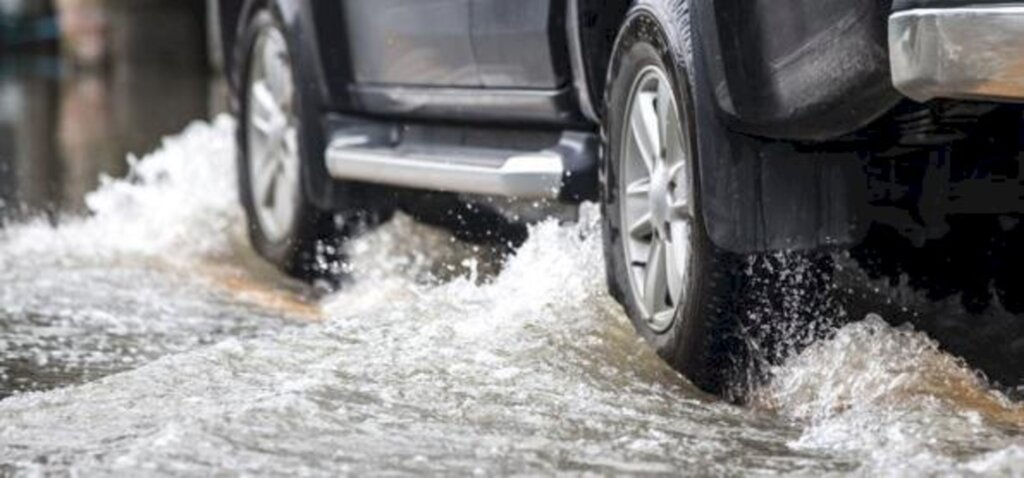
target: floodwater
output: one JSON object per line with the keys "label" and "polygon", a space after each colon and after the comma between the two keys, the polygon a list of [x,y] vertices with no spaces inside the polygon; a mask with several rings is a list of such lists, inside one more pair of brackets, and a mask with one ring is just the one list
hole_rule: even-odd
{"label": "floodwater", "polygon": [[487,253],[401,215],[350,244],[350,280],[343,290],[325,295],[281,277],[254,258],[247,244],[234,184],[233,119],[222,115],[211,122],[197,121],[132,162],[90,162],[88,150],[59,169],[119,175],[83,189],[60,182],[62,204],[49,204],[15,188],[36,184],[7,169],[6,223],[0,239],[0,474],[165,475],[246,475],[331,476],[339,474],[688,474],[733,476],[766,474],[949,475],[1024,475],[1024,411],[916,331],[888,326],[875,315],[849,325],[786,361],[743,407],[702,395],[660,361],[636,336],[626,318],[605,292],[597,208],[584,205],[577,224],[546,222],[532,227],[525,245],[495,267]]}

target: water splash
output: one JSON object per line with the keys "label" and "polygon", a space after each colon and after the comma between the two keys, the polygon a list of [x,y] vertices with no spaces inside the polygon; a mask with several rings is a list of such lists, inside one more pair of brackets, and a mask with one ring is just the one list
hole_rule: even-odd
{"label": "water splash", "polygon": [[[231,119],[221,118],[211,125],[197,124],[138,162],[129,180],[110,180],[90,198],[91,217],[63,219],[57,228],[39,222],[14,226],[0,233],[0,317],[23,325],[22,338],[45,332],[54,338],[50,346],[28,340],[14,349],[41,353],[42,361],[63,361],[53,350],[92,351],[74,340],[92,338],[141,347],[176,343],[97,377],[0,400],[0,473],[161,474],[280,474],[327,475],[382,472],[455,474],[576,473],[682,473],[717,475],[785,473],[1014,474],[1024,462],[1019,409],[920,334],[887,326],[876,318],[847,326],[773,370],[776,378],[760,391],[753,408],[734,407],[701,395],[660,361],[637,337],[621,311],[606,294],[597,208],[586,205],[577,224],[545,222],[533,227],[525,244],[506,262],[402,215],[350,244],[352,284],[316,303],[279,295],[290,286],[252,258],[245,244],[235,193]],[[296,308],[325,319],[322,323],[272,324],[274,317],[307,317]],[[0,354],[6,367],[14,357],[10,330],[1,329]],[[123,346],[98,351],[104,361],[132,356]],[[816,313],[783,301],[781,311],[812,318]],[[807,269],[783,270],[798,283]]]}
{"label": "water splash", "polygon": [[262,268],[249,266],[254,262],[244,243],[240,209],[237,205],[234,175],[233,119],[223,115],[212,123],[196,122],[179,135],[166,138],[160,148],[140,159],[130,158],[131,172],[125,179],[104,178],[102,186],[88,196],[89,215],[61,217],[56,224],[41,218],[0,228],[0,397],[24,390],[38,390],[89,381],[138,366],[166,354],[179,353],[232,336],[253,336],[285,325],[280,317],[305,317],[318,315],[295,299],[292,292]]}
{"label": "water splash", "polygon": [[163,260],[225,254],[231,251],[232,241],[239,237],[241,211],[238,205],[234,172],[235,152],[233,139],[234,119],[223,114],[212,123],[195,122],[179,135],[165,138],[161,147],[141,159],[129,158],[131,169],[128,177],[122,179],[102,178],[100,187],[85,198],[90,214],[85,217],[61,217],[57,228],[48,220],[41,218],[0,230],[0,266],[10,269],[12,262],[29,260],[104,261],[127,255],[158,257]]}
{"label": "water splash", "polygon": [[800,437],[791,444],[798,449],[831,450],[861,461],[864,473],[893,475],[986,469],[997,470],[1012,462],[1024,440],[1024,408],[997,392],[962,362],[940,351],[938,345],[926,336],[907,327],[895,328],[885,323],[881,317],[871,314],[863,321],[846,326],[831,339],[817,343],[776,369],[771,383],[759,392],[758,403],[807,424]]}

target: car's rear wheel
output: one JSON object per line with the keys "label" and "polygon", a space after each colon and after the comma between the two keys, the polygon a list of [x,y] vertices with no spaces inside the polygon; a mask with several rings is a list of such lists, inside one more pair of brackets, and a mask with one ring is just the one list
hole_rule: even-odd
{"label": "car's rear wheel", "polygon": [[301,213],[302,194],[299,177],[300,171],[298,147],[297,120],[294,109],[291,63],[283,33],[272,23],[258,33],[252,52],[246,94],[247,113],[245,117],[247,162],[246,171],[242,172],[250,188],[249,195],[254,221],[254,230],[258,231],[263,241],[269,243],[281,243],[287,240],[295,228]]}
{"label": "car's rear wheel", "polygon": [[290,275],[305,279],[330,279],[336,274],[340,261],[342,241],[370,217],[369,211],[354,206],[338,211],[318,208],[310,199],[308,176],[318,174],[308,169],[315,164],[323,164],[325,134],[316,117],[318,109],[308,92],[302,91],[303,66],[294,49],[294,42],[276,10],[269,9],[256,12],[241,38],[235,67],[240,121],[237,138],[240,196],[246,214],[250,239],[255,251]]}
{"label": "car's rear wheel", "polygon": [[696,144],[695,116],[691,98],[690,59],[677,56],[686,49],[673,48],[665,29],[689,34],[686,9],[656,9],[642,3],[631,10],[617,40],[610,65],[604,131],[606,157],[603,162],[602,204],[605,221],[605,250],[611,293],[621,302],[638,332],[653,345],[661,356],[703,390],[718,394],[729,392],[729,377],[737,368],[732,298],[738,288],[733,283],[733,258],[719,250],[709,241],[700,211],[699,160]]}

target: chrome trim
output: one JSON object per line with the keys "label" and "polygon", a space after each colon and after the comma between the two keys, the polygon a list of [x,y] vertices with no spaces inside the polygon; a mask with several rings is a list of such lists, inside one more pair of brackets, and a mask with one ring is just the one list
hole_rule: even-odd
{"label": "chrome trim", "polygon": [[531,199],[555,199],[559,197],[565,173],[564,156],[560,151],[564,142],[579,142],[576,138],[566,135],[561,143],[553,148],[534,152],[476,148],[386,147],[360,144],[361,138],[336,137],[326,150],[326,163],[329,174],[336,179],[368,182],[419,189]]}
{"label": "chrome trim", "polygon": [[1024,101],[1024,4],[997,4],[938,9],[915,9],[896,13],[889,18],[889,44],[893,85],[908,97],[921,102],[941,98]]}

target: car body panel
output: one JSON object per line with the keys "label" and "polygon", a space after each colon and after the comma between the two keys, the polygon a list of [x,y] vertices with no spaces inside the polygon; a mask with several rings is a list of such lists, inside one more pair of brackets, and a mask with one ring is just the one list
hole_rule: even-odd
{"label": "car body panel", "polygon": [[410,86],[483,87],[474,56],[470,26],[470,0],[342,0],[344,15],[343,29],[347,34],[347,44],[354,74],[354,81],[359,84]]}
{"label": "car body panel", "polygon": [[484,87],[495,88],[558,89],[568,84],[571,76],[566,57],[566,8],[564,0],[521,0],[513,2],[505,0],[472,0],[471,5],[473,50]]}

